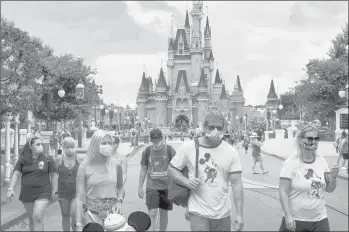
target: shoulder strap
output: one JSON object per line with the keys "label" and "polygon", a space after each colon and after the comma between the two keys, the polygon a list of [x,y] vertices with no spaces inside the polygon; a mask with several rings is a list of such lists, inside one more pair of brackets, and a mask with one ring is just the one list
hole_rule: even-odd
{"label": "shoulder strap", "polygon": [[171,160],[171,146],[170,145],[166,145],[167,147],[167,154],[170,160]]}
{"label": "shoulder strap", "polygon": [[145,152],[147,160],[148,158],[149,160],[149,157],[151,145],[147,147]]}
{"label": "shoulder strap", "polygon": [[195,176],[197,179],[198,175],[198,167],[199,151],[199,142],[197,138],[194,139],[195,144],[196,154],[196,159],[195,163],[196,161],[195,168]]}

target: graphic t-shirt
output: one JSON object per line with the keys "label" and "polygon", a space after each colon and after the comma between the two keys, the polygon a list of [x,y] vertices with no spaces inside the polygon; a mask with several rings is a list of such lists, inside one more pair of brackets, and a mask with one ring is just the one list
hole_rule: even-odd
{"label": "graphic t-shirt", "polygon": [[[208,218],[215,219],[221,219],[230,215],[232,207],[229,192],[229,174],[236,173],[241,173],[242,169],[238,153],[234,147],[223,141],[217,147],[211,148],[199,146],[198,178],[200,179],[200,186],[196,189],[191,191],[190,197],[188,203],[188,208],[189,212]],[[182,145],[178,150],[176,156],[172,159],[171,164],[174,167],[181,170],[186,166],[189,170],[189,178],[193,178],[195,174],[196,154],[195,143],[193,140]]]}
{"label": "graphic t-shirt", "polygon": [[283,165],[280,174],[280,178],[290,179],[292,181],[290,195],[289,205],[291,213],[295,220],[304,221],[319,221],[327,217],[327,214],[325,205],[324,192],[326,187],[325,174],[330,172],[327,162],[322,156],[317,156],[313,163],[303,163],[303,168],[300,168],[299,160],[292,157],[287,159]]}
{"label": "graphic t-shirt", "polygon": [[162,190],[167,189],[168,187],[167,169],[171,159],[175,156],[176,152],[174,148],[170,145],[170,154],[167,154],[167,145],[163,145],[162,150],[156,150],[150,145],[150,150],[148,158],[146,152],[147,149],[144,149],[142,154],[141,165],[148,167],[146,187],[147,189]]}

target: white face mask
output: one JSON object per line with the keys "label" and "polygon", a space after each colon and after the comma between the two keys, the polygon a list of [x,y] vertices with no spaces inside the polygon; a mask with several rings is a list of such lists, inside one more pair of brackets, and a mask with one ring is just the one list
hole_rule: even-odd
{"label": "white face mask", "polygon": [[99,153],[100,153],[105,156],[111,156],[113,151],[113,149],[112,145],[105,144],[107,145],[100,145],[100,148]]}
{"label": "white face mask", "polygon": [[206,132],[205,134],[207,138],[214,140],[219,140],[223,138],[224,137],[223,132],[217,130],[217,128],[214,129],[214,130]]}
{"label": "white face mask", "polygon": [[36,147],[36,153],[41,154],[39,153],[43,153],[43,148],[41,145],[40,147]]}

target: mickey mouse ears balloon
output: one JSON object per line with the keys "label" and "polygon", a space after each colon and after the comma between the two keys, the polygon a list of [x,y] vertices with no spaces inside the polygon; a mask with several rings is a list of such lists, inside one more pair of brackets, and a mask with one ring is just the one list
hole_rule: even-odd
{"label": "mickey mouse ears balloon", "polygon": [[140,211],[136,211],[136,212],[131,213],[128,218],[128,225],[132,227],[137,231],[145,231],[149,229],[151,224],[151,221],[149,216],[145,213]]}

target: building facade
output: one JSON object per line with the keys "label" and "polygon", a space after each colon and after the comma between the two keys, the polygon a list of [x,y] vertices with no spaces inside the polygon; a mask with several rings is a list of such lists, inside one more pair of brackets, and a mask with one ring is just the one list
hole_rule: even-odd
{"label": "building facade", "polygon": [[188,10],[186,13],[185,23],[183,28],[178,28],[174,37],[170,36],[168,43],[168,56],[166,77],[161,67],[159,75],[154,85],[152,78],[143,73],[141,83],[137,97],[137,113],[139,121],[150,120],[150,122],[158,127],[174,127],[179,129],[196,128],[204,119],[208,110],[218,109],[223,112],[227,120],[231,123],[236,123],[236,116],[243,117],[243,109],[245,101],[242,90],[239,76],[237,76],[236,83],[231,94],[227,91],[218,69],[215,70],[214,64],[215,59],[213,55],[213,50],[211,42],[211,28],[209,24],[209,20],[207,15],[205,27],[203,29],[203,1],[193,1],[193,6],[191,12],[191,25],[190,23]]}

